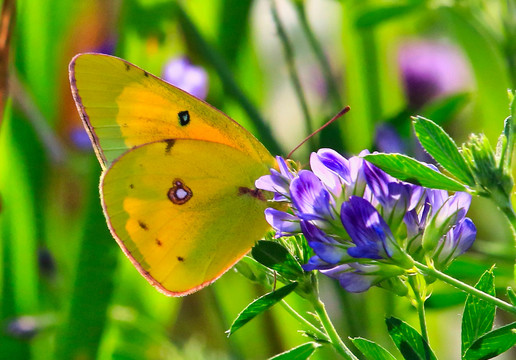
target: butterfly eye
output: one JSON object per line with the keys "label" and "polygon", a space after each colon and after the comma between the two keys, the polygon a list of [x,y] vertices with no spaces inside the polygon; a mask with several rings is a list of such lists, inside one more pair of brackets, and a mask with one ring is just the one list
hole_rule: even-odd
{"label": "butterfly eye", "polygon": [[168,193],[168,197],[174,204],[179,205],[183,205],[192,198],[193,194],[192,190],[187,186],[184,183],[181,179],[175,179],[173,182],[174,186],[169,189]]}

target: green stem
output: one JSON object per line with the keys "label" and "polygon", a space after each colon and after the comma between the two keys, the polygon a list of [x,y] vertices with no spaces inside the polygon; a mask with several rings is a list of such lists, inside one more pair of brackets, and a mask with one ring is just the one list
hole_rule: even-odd
{"label": "green stem", "polygon": [[420,326],[421,334],[424,340],[429,344],[428,330],[427,329],[425,311],[424,303],[424,299],[425,295],[421,293],[420,289],[415,282],[416,280],[414,275],[409,278],[409,283],[414,293],[414,299],[416,304],[416,308],[418,315]]}
{"label": "green stem", "polygon": [[364,79],[366,83],[365,89],[367,90],[365,94],[369,108],[370,114],[370,120],[373,124],[379,121],[382,115],[382,106],[379,86],[380,80],[379,81],[378,58],[378,51],[376,43],[376,35],[374,29],[367,29],[359,32],[360,47],[363,63]]}
{"label": "green stem", "polygon": [[505,311],[516,314],[516,307],[506,302],[491,295],[481,291],[473,287],[441,272],[432,267],[424,265],[418,262],[414,262],[417,269],[421,270],[424,274],[432,276],[455,287],[460,290],[477,297],[490,303]]}
{"label": "green stem", "polygon": [[332,344],[336,351],[346,359],[359,360],[344,343],[336,331],[327,313],[323,302],[319,298],[313,302],[314,309],[318,315],[325,330],[329,337]]}
{"label": "green stem", "polygon": [[338,87],[335,81],[335,78],[332,73],[330,64],[320,44],[312,30],[308,21],[306,14],[304,2],[295,2],[295,5],[302,28],[315,55],[319,63],[328,88],[329,95],[336,110],[342,108],[342,102]]}
{"label": "green stem", "polygon": [[506,206],[500,207],[500,208],[505,215],[509,222],[510,223],[514,241],[516,247],[516,214],[513,209],[511,204],[510,203]]}
{"label": "green stem", "polygon": [[[292,83],[303,113],[307,135],[313,133],[311,116],[310,115],[306,99],[299,76],[298,76],[295,64],[293,47],[280,20],[274,0],[271,3],[271,9],[277,32],[284,49],[285,57],[290,77]],[[313,136],[309,141],[312,149],[316,149]]]}
{"label": "green stem", "polygon": [[330,340],[326,334],[319,329],[313,324],[297,312],[284,300],[283,301],[282,299],[281,304],[288,313],[302,324],[305,326],[312,332],[322,339],[329,341],[331,341]]}
{"label": "green stem", "polygon": [[[513,208],[511,203],[509,201],[506,206],[500,207],[500,208],[505,215],[509,222],[511,226],[512,233],[513,239],[513,246],[512,251],[513,257],[514,259],[514,254],[516,251],[516,215]],[[515,262],[513,269],[514,277],[516,280],[516,263]]]}

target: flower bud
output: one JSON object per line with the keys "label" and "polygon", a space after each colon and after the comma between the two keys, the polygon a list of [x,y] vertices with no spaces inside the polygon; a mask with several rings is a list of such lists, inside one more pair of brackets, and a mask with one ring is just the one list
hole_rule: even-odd
{"label": "flower bud", "polygon": [[485,195],[491,196],[496,200],[500,200],[506,202],[512,190],[513,184],[512,177],[503,171],[503,164],[499,164],[500,155],[496,156],[491,146],[487,137],[483,134],[472,134],[467,143],[463,145],[463,153],[473,173],[480,191]]}

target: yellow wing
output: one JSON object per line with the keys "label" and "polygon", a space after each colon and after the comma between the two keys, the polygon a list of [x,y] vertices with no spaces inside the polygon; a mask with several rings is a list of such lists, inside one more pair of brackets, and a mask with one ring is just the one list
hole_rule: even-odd
{"label": "yellow wing", "polygon": [[101,185],[103,208],[112,233],[127,256],[150,283],[167,295],[180,296],[191,293],[213,282],[241,258],[267,230],[268,226],[263,215],[267,202],[262,193],[254,189],[254,181],[260,176],[268,173],[272,162],[259,162],[245,153],[227,145],[199,140],[176,139],[150,143],[132,149],[113,162],[102,178]]}
{"label": "yellow wing", "polygon": [[98,158],[104,170],[119,156],[132,147],[156,141],[175,138],[199,139],[224,144],[244,152],[258,161],[268,161],[271,156],[263,145],[240,125],[215,108],[137,67],[121,59],[111,56],[99,54],[78,54],[71,62],[69,67],[72,92],[80,114],[94,146]]}

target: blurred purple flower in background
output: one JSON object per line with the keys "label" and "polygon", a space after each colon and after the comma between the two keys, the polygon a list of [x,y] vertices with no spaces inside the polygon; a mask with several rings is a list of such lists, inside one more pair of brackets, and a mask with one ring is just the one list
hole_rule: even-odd
{"label": "blurred purple flower in background", "polygon": [[428,258],[432,259],[438,268],[444,269],[457,257],[471,247],[476,236],[476,230],[472,221],[465,217],[471,201],[470,194],[458,192],[450,197],[446,191],[429,189],[397,180],[380,169],[358,157],[347,159],[331,149],[323,149],[311,154],[311,170],[302,170],[298,172],[285,168],[287,164],[282,158],[277,158],[281,173],[272,169],[271,174],[262,177],[255,182],[258,189],[276,192],[275,201],[288,202],[291,208],[286,212],[270,208],[266,210],[266,219],[275,230],[277,237],[302,233],[315,254],[303,267],[305,271],[318,270],[323,274],[338,280],[342,287],[350,292],[362,292],[374,285],[382,286],[402,295],[407,291],[405,275],[413,270],[414,261],[424,261]]}
{"label": "blurred purple flower in background", "polygon": [[206,98],[208,90],[208,79],[207,72],[202,67],[193,65],[191,63],[186,57],[178,57],[167,62],[164,67],[162,74],[162,79],[196,97],[203,100]]}
{"label": "blurred purple flower in background", "polygon": [[467,61],[457,48],[445,42],[432,40],[413,40],[406,42],[400,46],[398,53],[398,61],[401,75],[409,107],[413,109],[418,109],[427,103],[440,97],[463,91],[472,83],[471,73]]}
{"label": "blurred purple flower in background", "polygon": [[87,151],[92,149],[92,144],[90,139],[84,127],[82,126],[78,126],[70,129],[69,133],[69,137],[72,143],[78,150]]}
{"label": "blurred purple flower in background", "polygon": [[378,151],[386,153],[405,153],[405,145],[401,137],[398,133],[394,127],[387,123],[383,123],[376,126],[375,133],[375,139],[374,143]]}

